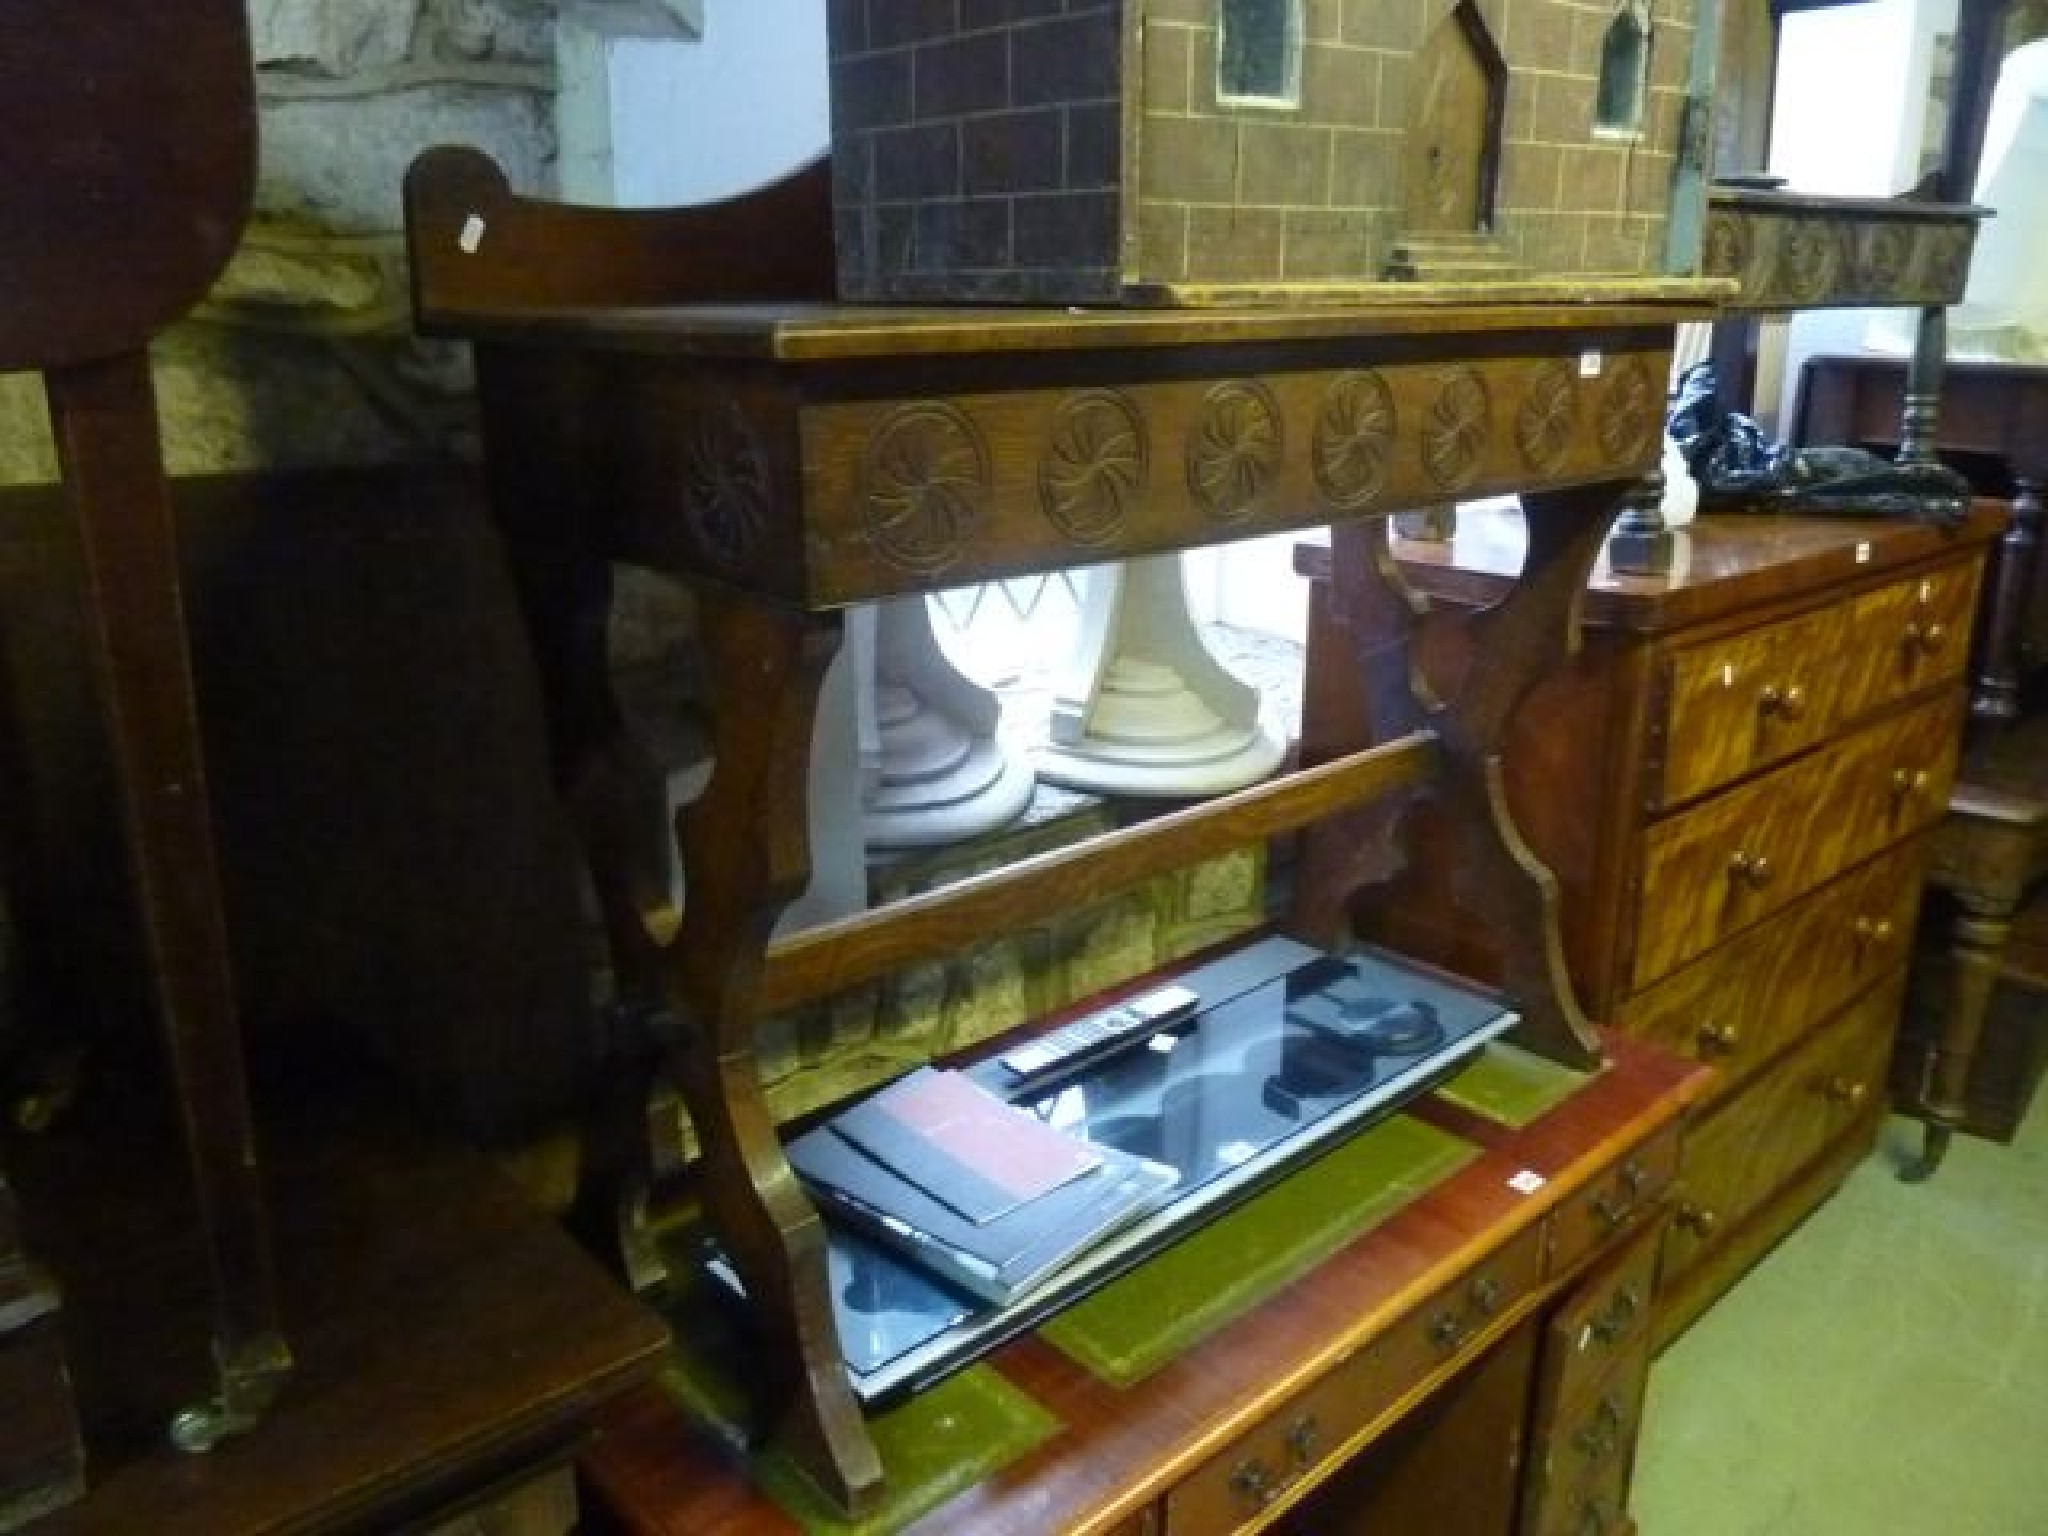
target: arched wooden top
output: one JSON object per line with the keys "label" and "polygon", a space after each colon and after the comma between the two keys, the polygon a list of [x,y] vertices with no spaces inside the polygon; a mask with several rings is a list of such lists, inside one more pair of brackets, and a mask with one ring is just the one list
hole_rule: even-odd
{"label": "arched wooden top", "polygon": [[136,350],[200,299],[222,270],[241,236],[253,192],[257,151],[253,85],[244,0],[9,0],[0,29],[0,101],[6,102],[9,130],[0,141],[0,371],[59,366]]}

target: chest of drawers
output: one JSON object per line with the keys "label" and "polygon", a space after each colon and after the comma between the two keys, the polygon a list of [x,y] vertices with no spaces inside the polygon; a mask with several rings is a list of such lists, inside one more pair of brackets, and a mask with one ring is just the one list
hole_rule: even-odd
{"label": "chest of drawers", "polygon": [[[1586,1011],[1612,1029],[1663,1043],[1721,1070],[1688,1125],[1678,1204],[1662,1247],[1652,1342],[1667,1343],[1826,1195],[1873,1144],[1931,829],[1945,807],[1965,713],[1964,670],[1984,551],[1999,522],[1987,512],[1954,531],[1889,521],[1726,516],[1701,520],[1687,533],[1679,571],[1667,578],[1595,577],[1583,603],[1584,642],[1571,667],[1545,684],[1521,715],[1501,787],[1529,844],[1559,882],[1569,967]],[[1497,971],[1487,934],[1463,915],[1445,858],[1420,857],[1360,915],[1375,936],[1475,976]],[[1437,607],[1485,608],[1520,558],[1513,514],[1467,513],[1452,542],[1394,541],[1399,579]],[[1317,733],[1364,730],[1348,701],[1331,695],[1306,701],[1304,750],[1318,751]],[[1425,804],[1410,814],[1410,846],[1441,837]],[[1423,674],[1461,664],[1423,644],[1414,655]],[[1310,645],[1331,643],[1318,611]]]}

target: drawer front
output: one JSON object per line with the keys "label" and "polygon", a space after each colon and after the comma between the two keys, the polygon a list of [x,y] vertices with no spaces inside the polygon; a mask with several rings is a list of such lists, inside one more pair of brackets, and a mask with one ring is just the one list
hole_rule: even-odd
{"label": "drawer front", "polygon": [[1623,1002],[1614,1021],[1620,1029],[1722,1069],[1709,1091],[1708,1103],[1736,1090],[1811,1025],[1907,958],[1920,899],[1926,839],[1917,836],[1802,898],[1775,920],[1758,925]]}
{"label": "drawer front", "polygon": [[1545,1326],[1524,1488],[1524,1511],[1519,1528],[1529,1536],[1552,1531],[1577,1532],[1589,1499],[1599,1499],[1619,1509],[1633,1456],[1650,1357],[1650,1320],[1662,1223],[1652,1220],[1578,1286],[1554,1312]]}
{"label": "drawer front", "polygon": [[1981,562],[1973,558],[1967,562],[1879,588],[1853,601],[1846,609],[1846,642],[1841,653],[1842,678],[1837,697],[1838,719],[1847,720],[1946,679],[1959,678],[1964,671],[1973,624]]}
{"label": "drawer front", "polygon": [[1905,976],[1901,970],[1839,1015],[1736,1098],[1727,1101],[1688,1132],[1682,1188],[1664,1247],[1662,1282],[1668,1288],[1722,1236],[1732,1231],[1795,1172],[1868,1112],[1884,1090],[1886,1066],[1902,1000]]}
{"label": "drawer front", "polygon": [[1551,1218],[1547,1271],[1552,1277],[1566,1273],[1589,1254],[1653,1219],[1665,1193],[1677,1178],[1680,1162],[1681,1126],[1674,1121],[1617,1161],[1603,1176],[1560,1207]]}
{"label": "drawer front", "polygon": [[1845,603],[1783,620],[1741,633],[1671,650],[1650,727],[1661,743],[1663,768],[1655,783],[1655,805],[1669,808],[1790,757],[1887,705],[1963,673],[1981,566],[1975,557],[1949,567],[1887,584]]}
{"label": "drawer front", "polygon": [[1200,1466],[1167,1493],[1165,1529],[1169,1536],[1213,1536],[1259,1524],[1352,1455],[1372,1423],[1432,1372],[1461,1358],[1489,1320],[1531,1294],[1541,1281],[1543,1230],[1540,1224],[1526,1229],[1493,1255],[1425,1301],[1376,1339]]}
{"label": "drawer front", "polygon": [[1675,649],[1668,661],[1662,697],[1664,769],[1658,805],[1671,806],[1781,760],[1823,739],[1833,729],[1845,615],[1829,608],[1717,640]]}
{"label": "drawer front", "polygon": [[1584,1402],[1546,1428],[1543,1470],[1529,1485],[1521,1529],[1529,1536],[1582,1536],[1586,1530],[1621,1531],[1619,1524],[1599,1524],[1599,1518],[1617,1516],[1624,1506],[1629,1472],[1633,1461],[1650,1361],[1647,1337]]}
{"label": "drawer front", "polygon": [[1956,758],[1964,699],[1958,690],[1929,699],[1909,712],[1882,721],[1652,827],[1644,837],[1632,986],[1645,989],[1687,961],[1772,915],[1843,870],[1932,823],[1944,809]]}
{"label": "drawer front", "polygon": [[1567,1416],[1581,1415],[1605,1379],[1646,1345],[1659,1251],[1660,1222],[1645,1223],[1619,1252],[1596,1269],[1552,1315],[1546,1326],[1543,1369],[1545,1399]]}
{"label": "drawer front", "polygon": [[1558,1496],[1537,1500],[1522,1528],[1530,1536],[1627,1536],[1632,1530],[1625,1507],[1629,1467],[1627,1457],[1620,1460],[1583,1484],[1561,1491]]}

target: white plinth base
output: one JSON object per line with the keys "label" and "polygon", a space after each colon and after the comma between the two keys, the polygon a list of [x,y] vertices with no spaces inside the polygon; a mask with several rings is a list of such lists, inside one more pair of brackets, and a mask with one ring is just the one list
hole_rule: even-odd
{"label": "white plinth base", "polygon": [[1034,774],[990,737],[972,735],[900,684],[878,683],[876,691],[877,781],[863,801],[864,842],[872,850],[896,850],[940,846],[974,837],[1006,824],[1027,808],[1034,788]]}
{"label": "white plinth base", "polygon": [[1226,722],[1208,708],[1173,667],[1128,655],[1113,659],[1101,679],[1087,733],[1072,743],[1049,743],[1034,754],[1039,777],[1067,787],[1104,793],[1154,797],[1184,797],[1218,794],[1246,786],[1272,774],[1284,752],[1282,741],[1255,719],[1248,725]]}
{"label": "white plinth base", "polygon": [[907,597],[849,613],[849,645],[861,670],[860,748],[862,837],[870,852],[929,848],[975,837],[1005,825],[1024,811],[1033,795],[1034,774],[996,740],[1001,708],[994,694],[957,671],[937,643],[924,599]]}

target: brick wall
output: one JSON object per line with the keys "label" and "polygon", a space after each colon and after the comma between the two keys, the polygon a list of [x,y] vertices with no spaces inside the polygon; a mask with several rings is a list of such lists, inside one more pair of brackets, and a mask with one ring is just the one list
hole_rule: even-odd
{"label": "brick wall", "polygon": [[[989,11],[895,0],[836,0],[832,3],[835,161],[841,283],[856,297],[1113,301],[1126,282],[1213,284],[1374,280],[1399,230],[1403,155],[1416,105],[1417,54],[1437,29],[1455,25],[1448,0],[1304,0],[1299,104],[1289,107],[1219,103],[1217,0],[1034,0]],[[1692,43],[1694,0],[1651,0],[1648,87],[1641,133],[1618,137],[1593,131],[1594,92],[1615,0],[1481,0],[1476,9],[1509,71],[1492,231],[1529,276],[1659,272]]]}

